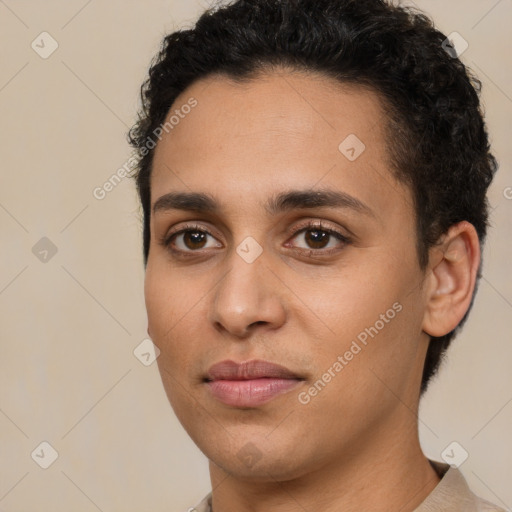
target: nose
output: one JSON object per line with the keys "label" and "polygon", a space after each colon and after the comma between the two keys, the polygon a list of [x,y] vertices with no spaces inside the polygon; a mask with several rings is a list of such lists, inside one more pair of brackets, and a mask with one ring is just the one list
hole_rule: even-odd
{"label": "nose", "polygon": [[216,287],[213,294],[209,314],[209,320],[216,329],[224,333],[228,333],[237,338],[245,338],[251,335],[255,330],[273,330],[283,325],[286,319],[286,312],[282,290],[283,286],[270,269],[266,266],[264,252],[255,261],[248,263],[234,249],[228,263],[228,270]]}

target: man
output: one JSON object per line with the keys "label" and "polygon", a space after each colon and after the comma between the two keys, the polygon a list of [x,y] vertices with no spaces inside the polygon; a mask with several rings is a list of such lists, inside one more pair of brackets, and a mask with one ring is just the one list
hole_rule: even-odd
{"label": "man", "polygon": [[193,28],[168,35],[142,89],[143,110],[129,137],[140,155],[136,179],[144,213],[145,290],[149,335],[161,352],[158,363],[165,390],[178,419],[209,460],[212,491],[195,510],[212,512],[334,510],[466,511],[502,510],[471,494],[459,470],[426,458],[419,445],[417,416],[419,401],[457,329],[462,325],[473,302],[487,225],[486,192],[496,169],[479,105],[478,84],[425,16],[378,0],[243,0],[206,12]]}

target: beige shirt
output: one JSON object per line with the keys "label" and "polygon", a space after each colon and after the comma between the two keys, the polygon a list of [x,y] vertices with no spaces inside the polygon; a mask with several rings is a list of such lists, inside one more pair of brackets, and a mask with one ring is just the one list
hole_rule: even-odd
{"label": "beige shirt", "polygon": [[[473,494],[469,488],[462,474],[459,470],[441,462],[430,461],[438,473],[441,479],[439,483],[425,500],[416,508],[414,512],[505,512],[505,510]],[[189,509],[189,512],[212,512],[211,507],[211,492],[195,507]]]}

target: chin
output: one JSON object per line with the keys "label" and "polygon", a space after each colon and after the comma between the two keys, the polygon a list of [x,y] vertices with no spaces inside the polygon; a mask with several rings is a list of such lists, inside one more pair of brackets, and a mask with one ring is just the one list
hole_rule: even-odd
{"label": "chin", "polygon": [[[212,464],[220,468],[225,472],[236,478],[248,481],[259,482],[269,482],[293,480],[306,474],[312,470],[316,458],[314,453],[307,454],[313,448],[307,448],[304,444],[304,437],[300,440],[294,440],[293,436],[272,440],[264,436],[269,433],[265,430],[265,435],[251,435],[243,436],[239,435],[237,440],[233,437],[229,436],[214,440],[210,439],[203,439],[196,443]],[[297,448],[301,447],[300,453]]]}
{"label": "chin", "polygon": [[227,458],[224,455],[221,460],[210,458],[210,462],[232,476],[240,480],[254,482],[268,483],[275,482],[283,482],[296,479],[308,473],[308,469],[297,467],[292,464],[290,460],[285,458],[285,460],[266,455],[254,464],[247,464],[237,459],[236,456]]}

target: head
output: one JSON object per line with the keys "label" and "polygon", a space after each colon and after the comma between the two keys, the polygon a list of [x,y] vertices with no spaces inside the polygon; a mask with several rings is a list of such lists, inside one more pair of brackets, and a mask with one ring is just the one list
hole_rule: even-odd
{"label": "head", "polygon": [[[142,88],[143,109],[129,137],[139,156],[136,181],[142,205],[146,295],[150,335],[162,352],[158,364],[170,401],[189,434],[208,455],[222,459],[219,437],[226,436],[242,447],[248,438],[259,439],[277,417],[270,403],[266,409],[230,409],[211,402],[203,388],[209,365],[225,359],[266,359],[289,364],[308,386],[299,391],[305,403],[277,398],[303,420],[287,427],[290,440],[304,429],[314,430],[318,420],[338,403],[354,427],[334,425],[347,446],[363,423],[368,431],[392,419],[397,400],[382,398],[394,393],[412,404],[427,387],[450,343],[471,309],[480,269],[480,247],[485,240],[488,215],[486,192],[496,169],[479,104],[479,83],[459,60],[443,50],[444,37],[423,14],[379,0],[243,0],[206,12],[192,29],[168,34]],[[319,441],[297,453],[297,460],[321,459],[330,449]],[[211,436],[193,428],[190,403],[199,403],[194,413],[212,425]],[[326,371],[328,375],[313,393],[307,391]],[[338,371],[336,355],[351,357]],[[242,257],[245,251],[256,256],[251,262]],[[373,416],[366,410],[374,399]]]}

